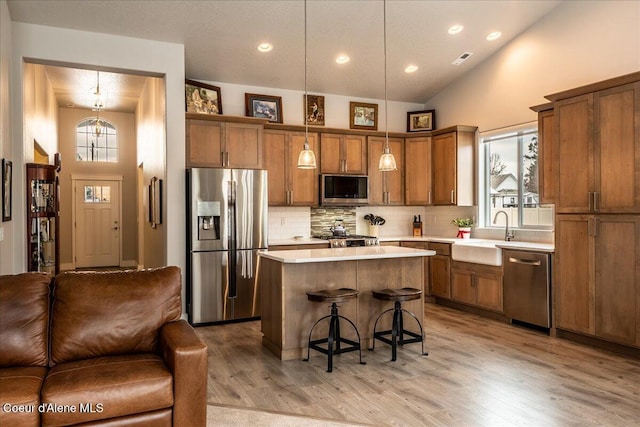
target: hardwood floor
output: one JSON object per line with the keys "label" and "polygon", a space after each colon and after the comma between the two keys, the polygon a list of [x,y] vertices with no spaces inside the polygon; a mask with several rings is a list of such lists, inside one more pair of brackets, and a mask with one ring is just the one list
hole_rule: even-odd
{"label": "hardwood floor", "polygon": [[640,425],[640,360],[626,357],[549,336],[534,330],[506,324],[433,304],[425,304],[425,349],[430,352],[428,357],[420,356],[420,344],[409,344],[399,350],[397,362],[390,362],[390,347],[377,341],[375,352],[363,351],[367,365],[359,365],[356,351],[335,357],[333,373],[326,373],[326,356],[312,350],[310,362],[295,360],[282,362],[261,346],[260,321],[196,328],[209,347],[209,372],[208,399],[210,403],[247,407],[376,425],[413,426],[431,425],[438,426],[578,426],[591,425],[624,426]]}

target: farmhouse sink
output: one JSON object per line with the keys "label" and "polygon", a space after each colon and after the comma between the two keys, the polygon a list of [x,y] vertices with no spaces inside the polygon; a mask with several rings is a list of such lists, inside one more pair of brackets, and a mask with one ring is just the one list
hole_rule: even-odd
{"label": "farmhouse sink", "polygon": [[501,242],[479,239],[463,239],[465,240],[456,241],[452,246],[452,251],[451,255],[453,260],[481,264],[496,266],[502,266],[502,248],[496,247],[496,243],[501,243]]}

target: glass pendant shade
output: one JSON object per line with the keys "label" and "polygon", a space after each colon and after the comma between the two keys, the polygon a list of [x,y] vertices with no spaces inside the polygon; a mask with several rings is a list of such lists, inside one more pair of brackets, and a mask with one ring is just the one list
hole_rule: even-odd
{"label": "glass pendant shade", "polygon": [[317,168],[316,157],[314,153],[310,148],[308,141],[305,139],[303,150],[299,154],[298,160],[297,167],[301,169],[313,169]]}
{"label": "glass pendant shade", "polygon": [[379,163],[379,171],[392,171],[397,170],[397,167],[394,155],[390,151],[388,145],[384,150],[384,151],[380,158]]}

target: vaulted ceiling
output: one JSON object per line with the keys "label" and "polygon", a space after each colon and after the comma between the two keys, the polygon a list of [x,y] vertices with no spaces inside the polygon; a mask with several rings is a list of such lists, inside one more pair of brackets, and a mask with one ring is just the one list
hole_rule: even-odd
{"label": "vaulted ceiling", "polygon": [[[190,79],[296,90],[304,90],[304,33],[305,3],[301,0],[176,1],[8,0],[8,7],[13,21],[178,43],[185,45],[186,77]],[[556,1],[421,1],[387,0],[386,5],[387,62],[388,100],[423,103],[482,62],[561,3]],[[316,92],[379,99],[384,98],[383,0],[307,0],[307,72],[309,93]],[[95,71],[70,71],[50,69],[54,89],[60,96],[81,78],[88,81],[96,80]],[[112,102],[116,102],[116,93],[132,97],[142,78],[113,77],[114,85]],[[261,54],[256,47],[263,42],[272,43],[273,51]],[[455,36],[446,31],[454,24],[464,25],[464,30]],[[451,65],[455,59],[465,52],[473,54],[460,65]],[[335,60],[340,53],[350,56],[349,63],[338,65]],[[503,35],[495,41],[486,41],[486,35],[499,30]],[[419,68],[413,73],[405,73],[404,68],[411,64]],[[115,89],[118,84],[132,86]],[[72,102],[65,97],[60,103]],[[109,74],[104,73],[105,84]]]}

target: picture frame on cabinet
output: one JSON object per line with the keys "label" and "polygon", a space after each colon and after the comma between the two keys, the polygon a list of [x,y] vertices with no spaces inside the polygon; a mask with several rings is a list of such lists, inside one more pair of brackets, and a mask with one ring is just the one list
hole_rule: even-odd
{"label": "picture frame on cabinet", "polygon": [[350,101],[350,117],[349,121],[350,125],[350,129],[377,130],[378,128],[378,104],[356,102]]}
{"label": "picture frame on cabinet", "polygon": [[[304,112],[307,124],[310,125],[325,126],[325,97],[320,95],[311,95],[307,94],[306,97],[303,95],[303,103],[305,106]],[[305,97],[307,102],[305,104]]]}
{"label": "picture frame on cabinet", "polygon": [[2,222],[6,222],[11,220],[12,214],[12,162],[3,158],[2,163]]}
{"label": "picture frame on cabinet", "polygon": [[185,107],[187,113],[194,113],[215,115],[222,114],[222,110],[221,91],[220,87],[210,85],[193,80],[185,79]]}
{"label": "picture frame on cabinet", "polygon": [[248,93],[245,93],[245,98],[246,116],[258,118],[266,118],[272,123],[283,123],[282,104],[282,97],[276,96],[264,95]]}
{"label": "picture frame on cabinet", "polygon": [[431,131],[435,129],[435,110],[423,110],[421,111],[407,112],[407,132]]}

